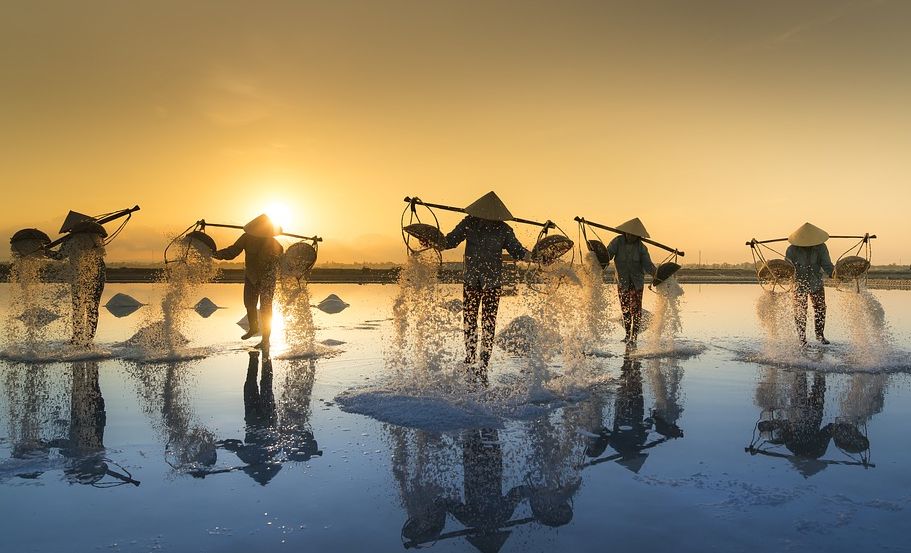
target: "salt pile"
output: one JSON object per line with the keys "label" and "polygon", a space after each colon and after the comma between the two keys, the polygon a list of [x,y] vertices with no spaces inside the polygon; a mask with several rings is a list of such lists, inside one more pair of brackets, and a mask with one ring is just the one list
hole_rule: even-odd
{"label": "salt pile", "polygon": [[349,304],[345,302],[335,294],[331,294],[316,305],[318,309],[328,314],[337,314],[349,307]]}

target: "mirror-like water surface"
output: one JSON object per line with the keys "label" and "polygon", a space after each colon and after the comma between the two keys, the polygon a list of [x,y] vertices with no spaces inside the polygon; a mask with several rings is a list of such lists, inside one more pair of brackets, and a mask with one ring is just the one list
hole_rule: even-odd
{"label": "mirror-like water surface", "polygon": [[[908,550],[906,530],[911,501],[911,454],[905,429],[911,410],[908,345],[911,293],[873,291],[883,308],[894,351],[887,360],[868,368],[851,366],[854,300],[830,290],[829,348],[813,348],[793,364],[768,356],[756,310],[760,288],[746,285],[684,285],[679,353],[625,356],[616,327],[604,350],[586,358],[589,385],[577,393],[519,405],[510,390],[529,374],[523,362],[498,349],[491,364],[491,390],[466,393],[466,401],[372,395],[379,418],[413,424],[402,426],[343,410],[340,400],[359,390],[386,390],[400,376],[388,361],[396,286],[310,285],[311,304],[333,293],[351,306],[333,314],[313,309],[317,341],[325,348],[319,357],[283,359],[280,338],[270,360],[251,352],[238,340],[243,310],[239,285],[205,285],[199,292],[215,304],[185,317],[193,358],[152,363],[119,358],[115,345],[131,337],[143,323],[143,309],[102,310],[97,339],[101,358],[54,362],[0,362],[0,512],[3,551],[143,551],[362,550],[391,551],[430,546],[439,551],[541,551],[625,549],[701,551]],[[120,292],[154,306],[164,293],[158,285],[108,285],[101,303]],[[500,328],[528,309],[517,297],[506,297],[501,307]],[[446,326],[458,346],[458,314]],[[443,286],[441,296],[458,298],[460,287]],[[655,310],[656,295],[648,294],[645,308]],[[0,303],[7,305],[8,285],[1,286]]]}

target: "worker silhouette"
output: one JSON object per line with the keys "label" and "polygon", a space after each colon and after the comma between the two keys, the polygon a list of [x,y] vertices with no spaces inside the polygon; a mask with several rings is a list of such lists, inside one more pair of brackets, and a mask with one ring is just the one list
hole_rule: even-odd
{"label": "worker silhouette", "polygon": [[824,335],[826,314],[826,306],[825,291],[822,278],[823,272],[831,278],[834,269],[826,243],[829,237],[827,232],[809,223],[805,223],[787,238],[790,243],[785,256],[795,266],[795,283],[793,293],[793,305],[798,337],[802,345],[807,345],[806,334],[808,300],[813,303],[815,335],[818,341],[823,344],[830,344]]}
{"label": "worker silhouette", "polygon": [[104,239],[108,235],[103,226],[90,219],[85,219],[68,227],[68,234],[57,252],[48,253],[54,259],[66,259],[67,265],[64,274],[70,285],[72,308],[72,335],[70,344],[84,348],[90,346],[94,338],[98,323],[100,303],[106,280],[105,248]]}
{"label": "worker silhouette", "polygon": [[445,249],[452,249],[465,241],[463,284],[463,318],[466,355],[465,363],[470,366],[476,362],[478,338],[478,316],[480,310],[482,331],[480,361],[475,373],[482,383],[487,384],[487,370],[495,337],[497,312],[501,295],[503,265],[502,254],[504,249],[516,260],[530,258],[530,253],[517,239],[513,230],[506,222],[514,217],[494,192],[489,192],[464,209],[468,215],[445,237]]}
{"label": "worker silhouette", "polygon": [[613,239],[606,248],[607,262],[614,259],[619,298],[625,330],[624,342],[632,346],[636,344],[642,315],[642,303],[644,287],[644,274],[654,274],[656,270],[648,251],[641,239],[651,237],[638,217],[622,223],[616,228],[623,233]]}
{"label": "worker silhouette", "polygon": [[276,283],[278,264],[284,249],[274,237],[281,233],[281,228],[273,223],[266,214],[262,214],[245,225],[243,234],[233,245],[217,251],[212,257],[222,260],[230,260],[236,258],[241,252],[245,252],[245,266],[243,299],[249,325],[249,329],[241,338],[245,340],[262,333],[262,341],[256,346],[263,349],[268,349],[270,344],[271,326],[273,311],[273,299]]}

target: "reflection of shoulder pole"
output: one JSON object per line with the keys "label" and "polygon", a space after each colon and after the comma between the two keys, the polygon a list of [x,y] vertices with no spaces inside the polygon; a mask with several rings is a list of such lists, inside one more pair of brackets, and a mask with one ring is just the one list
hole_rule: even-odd
{"label": "reflection of shoulder pole", "polygon": [[[577,222],[589,225],[593,227],[605,230],[619,234],[626,234],[625,232],[612,227],[590,221],[578,216],[573,219]],[[685,256],[684,252],[644,237],[638,237],[644,242],[670,252],[681,257]]]}
{"label": "reflection of shoulder pole", "polygon": [[[197,225],[199,225],[200,229],[204,231],[206,227],[227,228],[240,230],[244,230],[244,227],[240,225],[223,224],[209,223],[202,219],[197,222]],[[316,242],[321,242],[322,238],[318,236],[309,237],[296,234],[281,232],[278,235]]]}
{"label": "reflection of shoulder pole", "polygon": [[[422,541],[411,540],[403,544],[405,549],[416,548],[428,543],[434,543],[438,541],[465,536],[471,536],[485,533],[490,531],[489,529],[469,528],[464,529],[441,534],[437,537]],[[498,526],[495,530],[502,530],[513,527],[530,523],[535,520],[532,516],[527,518],[519,519],[507,522]]]}
{"label": "reflection of shoulder pole", "polygon": [[[425,202],[417,198],[405,197],[404,202],[414,205],[422,205],[429,208],[437,209],[461,213],[466,213],[465,209],[456,207]],[[542,222],[514,217],[512,221],[519,223],[542,227],[549,228],[554,228],[555,226],[553,222],[549,221],[542,223]]]}
{"label": "reflection of shoulder pole", "polygon": [[[744,447],[744,450],[752,455],[758,454],[771,457],[789,459],[799,459],[799,457],[795,455],[790,455],[778,452],[766,450],[751,446]],[[868,462],[856,461],[826,460],[827,459],[813,459],[827,465],[858,466],[862,466],[866,468],[876,468],[876,464]]]}

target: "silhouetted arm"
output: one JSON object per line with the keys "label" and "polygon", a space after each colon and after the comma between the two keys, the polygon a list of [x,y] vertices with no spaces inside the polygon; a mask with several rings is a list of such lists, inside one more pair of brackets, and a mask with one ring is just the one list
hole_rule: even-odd
{"label": "silhouetted arm", "polygon": [[656,272],[656,267],[652,261],[649,253],[647,247],[640,242],[641,252],[642,265],[644,272],[654,275]]}
{"label": "silhouetted arm", "polygon": [[796,261],[796,257],[797,251],[795,246],[791,245],[786,249],[785,258],[793,263],[797,262]]}
{"label": "silhouetted arm", "polygon": [[215,259],[224,260],[230,260],[235,258],[243,251],[246,244],[247,235],[243,233],[233,245],[217,251],[213,256]]}
{"label": "silhouetted arm", "polygon": [[514,260],[521,260],[526,258],[530,253],[517,239],[512,228],[506,225],[507,231],[504,247]]}
{"label": "silhouetted arm", "polygon": [[618,252],[619,248],[619,242],[622,236],[617,236],[609,243],[606,249],[607,255],[607,263],[614,259]]}
{"label": "silhouetted arm", "polygon": [[821,248],[819,259],[820,265],[825,272],[829,277],[832,277],[834,272],[834,266],[831,260],[830,254],[826,245],[824,243]]}
{"label": "silhouetted arm", "polygon": [[465,217],[450,233],[445,236],[445,249],[452,249],[456,247],[467,238],[469,217]]}

